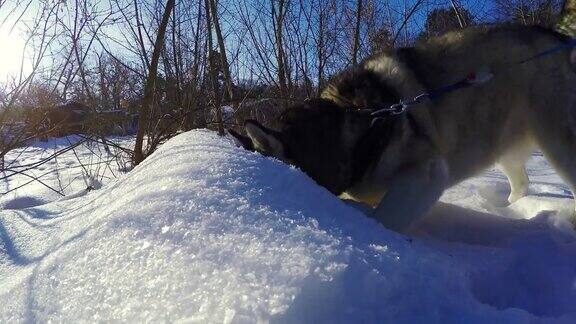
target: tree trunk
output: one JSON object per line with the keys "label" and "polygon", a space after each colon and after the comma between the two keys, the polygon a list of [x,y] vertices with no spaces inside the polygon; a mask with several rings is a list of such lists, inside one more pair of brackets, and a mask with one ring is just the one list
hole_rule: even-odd
{"label": "tree trunk", "polygon": [[451,0],[451,4],[453,8],[455,14],[458,20],[461,29],[466,27],[466,24],[462,17],[460,10],[455,0]]}
{"label": "tree trunk", "polygon": [[235,112],[238,108],[234,96],[234,89],[233,84],[226,53],[225,45],[220,26],[219,19],[217,12],[217,8],[215,0],[209,0],[210,4],[210,8],[212,16],[212,21],[216,35],[219,47],[220,53],[220,58],[222,69],[224,74],[225,82],[228,94],[233,106]]}
{"label": "tree trunk", "polygon": [[362,6],[363,5],[362,0],[357,0],[357,4],[356,21],[354,38],[353,45],[353,51],[352,64],[355,68],[357,64],[357,58],[359,49],[360,27],[361,20]]}
{"label": "tree trunk", "polygon": [[178,31],[179,27],[176,25],[177,15],[176,8],[174,8],[174,13],[172,17],[172,43],[173,59],[175,70],[175,80],[176,84],[175,88],[176,90],[175,95],[176,103],[179,109],[183,109],[182,80],[181,70],[180,65],[182,61],[180,55],[182,54],[180,46],[180,39]]}
{"label": "tree trunk", "polygon": [[317,52],[317,62],[318,60],[317,69],[317,80],[318,78],[317,96],[320,96],[323,87],[324,73],[324,52],[325,48],[324,35],[325,35],[324,28],[324,13],[320,8],[319,13],[318,31]]}
{"label": "tree trunk", "polygon": [[418,0],[413,6],[410,12],[406,14],[407,6],[406,1],[405,4],[405,13],[403,22],[393,38],[392,44],[395,46],[399,36],[403,29],[405,30],[406,36],[405,45],[407,44],[408,30],[408,29],[407,25],[408,21],[416,11],[419,6],[425,1],[423,0]]}
{"label": "tree trunk", "polygon": [[147,50],[146,52],[142,30],[143,25],[142,25],[139,12],[138,1],[134,0],[135,17],[137,26],[136,27],[140,49],[142,52],[142,56],[141,58],[146,68],[150,69],[150,62],[148,59]]}
{"label": "tree trunk", "polygon": [[210,0],[205,0],[206,10],[207,27],[208,53],[209,77],[212,90],[213,100],[216,118],[216,122],[219,135],[224,136],[224,130],[222,117],[221,104],[220,92],[218,82],[216,64],[215,60],[217,60],[213,56],[212,22],[211,18],[210,9]]}
{"label": "tree trunk", "polygon": [[159,27],[155,43],[149,70],[139,114],[139,120],[138,129],[134,151],[133,162],[135,166],[142,162],[146,156],[152,152],[143,152],[143,145],[144,135],[148,133],[148,125],[150,121],[150,114],[151,108],[154,103],[155,84],[157,77],[158,64],[161,51],[162,51],[166,31],[170,16],[175,4],[175,0],[168,0],[165,9],[161,23]]}
{"label": "tree trunk", "polygon": [[278,79],[280,90],[280,94],[283,100],[288,97],[287,81],[285,61],[284,47],[283,42],[283,28],[285,12],[285,0],[278,0],[278,12],[276,12],[276,8],[274,4],[274,0],[271,1],[272,9],[273,23],[275,40],[276,44],[276,52],[278,67]]}

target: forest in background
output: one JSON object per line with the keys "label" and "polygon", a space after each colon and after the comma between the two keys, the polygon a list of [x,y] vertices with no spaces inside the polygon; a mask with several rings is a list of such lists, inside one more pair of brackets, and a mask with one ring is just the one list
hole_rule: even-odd
{"label": "forest in background", "polygon": [[[233,127],[248,117],[265,121],[273,118],[290,103],[316,96],[332,75],[384,50],[410,45],[422,39],[474,25],[508,24],[554,26],[564,2],[552,0],[435,1],[431,0],[395,1],[360,0],[213,0],[186,1],[166,0],[16,0],[0,2],[0,27],[23,39],[25,44],[20,69],[0,84],[0,162],[9,151],[35,139],[81,132],[87,140],[106,142],[106,135],[137,134],[135,147],[121,149],[131,155],[133,165],[137,165],[167,139],[183,131],[198,128],[211,128],[223,133],[225,127]],[[0,170],[7,171],[2,162]]]}

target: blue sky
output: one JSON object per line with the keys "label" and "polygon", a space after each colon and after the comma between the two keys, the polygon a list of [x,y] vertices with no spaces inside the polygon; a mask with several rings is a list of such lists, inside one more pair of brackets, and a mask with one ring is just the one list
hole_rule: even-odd
{"label": "blue sky", "polygon": [[[4,22],[4,18],[8,17],[4,24],[0,26],[0,45],[2,49],[0,52],[0,80],[3,80],[7,74],[19,71],[24,44],[22,36],[18,35],[17,31],[11,31],[10,14],[10,5],[4,3],[0,9],[0,22]],[[450,0],[426,0],[419,10],[413,16],[408,25],[409,29],[413,35],[419,33],[423,26],[428,12],[433,8],[440,6],[450,7]],[[488,18],[487,13],[493,8],[492,1],[472,0],[459,0],[458,3],[463,7],[469,9],[478,20],[484,21]],[[402,10],[404,6],[404,0],[390,0],[393,7]],[[408,10],[419,0],[409,0],[406,4]],[[397,13],[401,16],[401,12]],[[351,2],[356,0],[350,0]]]}
{"label": "blue sky", "polygon": [[[488,21],[492,19],[494,5],[493,1],[477,0],[459,0],[455,2],[462,7],[470,11],[474,17],[476,21]],[[428,12],[434,8],[441,7],[450,7],[452,3],[448,0],[428,0],[423,3],[413,16],[410,22],[410,28],[416,32],[423,28]],[[402,8],[404,4],[404,0],[391,0],[397,7]],[[408,7],[410,9],[418,1],[416,0],[408,0]]]}

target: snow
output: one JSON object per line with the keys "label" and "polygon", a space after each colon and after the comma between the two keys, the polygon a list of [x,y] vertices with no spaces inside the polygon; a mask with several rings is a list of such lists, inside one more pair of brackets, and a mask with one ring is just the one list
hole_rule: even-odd
{"label": "snow", "polygon": [[[92,141],[86,141],[78,136],[68,136],[60,138],[52,138],[46,142],[38,141],[33,142],[28,146],[10,151],[5,157],[5,166],[8,171],[0,173],[0,208],[9,209],[22,209],[41,205],[56,200],[65,200],[84,195],[89,187],[96,189],[101,187],[103,183],[113,180],[119,175],[125,173],[128,168],[128,160],[126,154],[111,145],[106,146]],[[113,143],[126,147],[131,147],[133,139],[129,137],[108,139]],[[36,177],[41,183],[31,178]]]}
{"label": "snow", "polygon": [[504,176],[494,169],[449,190],[435,209],[404,235],[387,230],[358,210],[339,200],[296,169],[269,158],[237,148],[230,139],[223,139],[208,131],[192,131],[173,138],[132,171],[115,179],[102,177],[102,188],[63,199],[32,183],[32,189],[3,200],[4,208],[0,213],[0,315],[0,322],[144,321],[149,322],[247,323],[262,322],[287,323],[327,322],[462,323],[575,323],[576,315],[576,235],[566,220],[574,203],[566,187],[540,155],[535,155],[528,166],[531,179],[530,195],[507,207],[503,205],[508,189]]}

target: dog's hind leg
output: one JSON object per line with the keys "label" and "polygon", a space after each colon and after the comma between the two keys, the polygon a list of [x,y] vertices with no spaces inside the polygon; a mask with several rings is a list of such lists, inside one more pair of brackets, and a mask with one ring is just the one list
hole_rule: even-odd
{"label": "dog's hind leg", "polygon": [[529,183],[529,179],[526,172],[523,164],[512,163],[508,162],[500,161],[499,165],[501,169],[507,177],[510,183],[511,191],[508,198],[508,202],[511,204],[515,202],[526,195],[528,191]]}
{"label": "dog's hind leg", "polygon": [[[564,146],[559,143],[555,144],[542,145],[542,150],[546,158],[569,187],[573,197],[576,197],[576,136],[572,135],[572,140],[568,143],[563,143],[568,145]],[[576,223],[576,204],[575,206],[575,210],[572,215],[572,221]],[[559,142],[565,142],[566,137],[563,141],[559,139]],[[566,132],[565,135],[569,135]]]}
{"label": "dog's hind leg", "polygon": [[503,173],[507,176],[510,184],[511,191],[507,201],[511,204],[523,197],[528,193],[529,183],[529,179],[525,168],[525,164],[529,157],[532,150],[528,146],[524,146],[509,153],[500,158],[498,164]]}
{"label": "dog's hind leg", "polygon": [[397,231],[403,231],[418,218],[425,215],[429,210],[438,200],[449,183],[449,174],[447,165],[445,161],[441,159],[435,159],[416,167],[404,171],[393,179],[387,184],[388,190],[382,200],[374,211],[374,217],[389,229]]}
{"label": "dog's hind leg", "polygon": [[[567,115],[557,116],[557,118],[545,120],[543,117],[543,124],[537,125],[537,134],[536,139],[544,155],[556,171],[569,187],[572,193],[573,197],[576,197],[576,120],[576,102],[572,106],[573,111]],[[573,221],[576,221],[576,210],[572,215]],[[552,112],[545,117],[549,117],[555,112]],[[574,116],[569,115],[574,114]]]}

